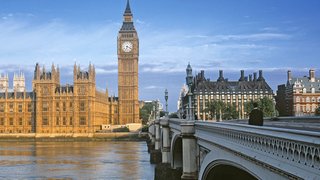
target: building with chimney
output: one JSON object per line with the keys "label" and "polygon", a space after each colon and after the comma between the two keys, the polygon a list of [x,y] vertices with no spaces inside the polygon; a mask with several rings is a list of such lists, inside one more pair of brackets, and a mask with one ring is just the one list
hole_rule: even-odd
{"label": "building with chimney", "polygon": [[[256,72],[252,75],[246,76],[244,70],[241,70],[241,74],[239,80],[235,81],[230,81],[224,77],[222,69],[219,72],[219,76],[216,81],[212,81],[205,77],[204,71],[202,71],[196,75],[193,79],[192,91],[193,93],[193,111],[197,119],[206,120],[211,120],[216,117],[210,117],[210,114],[205,110],[208,108],[208,104],[213,101],[221,101],[232,106],[236,106],[236,110],[238,111],[240,119],[249,117],[248,116],[245,111],[245,103],[250,101],[254,101],[266,97],[273,99],[273,92],[263,76],[262,70],[259,71],[259,77]],[[179,102],[187,105],[187,98],[184,98],[183,102]],[[180,106],[186,108],[186,105],[184,106]]]}
{"label": "building with chimney", "polygon": [[315,77],[315,70],[310,68],[309,72],[309,76],[297,77],[293,77],[290,69],[287,73],[287,83],[278,86],[276,101],[277,103],[277,108],[279,112],[279,115],[286,116],[307,116],[314,115],[316,110],[319,106],[320,102],[320,78]]}
{"label": "building with chimney", "polygon": [[23,73],[14,74],[13,81],[13,89],[9,89],[9,79],[8,75],[0,75],[0,133],[27,133],[48,134],[63,134],[94,133],[101,130],[108,125],[128,125],[129,128],[134,125],[141,127],[141,121],[139,117],[138,84],[138,68],[139,46],[138,36],[133,24],[133,16],[131,12],[129,1],[127,1],[123,23],[118,35],[118,66],[119,70],[118,78],[119,82],[118,87],[118,97],[109,96],[107,88],[104,92],[97,90],[96,85],[96,76],[95,67],[90,63],[87,70],[81,69],[79,65],[75,64],[73,70],[73,84],[60,85],[60,69],[53,64],[50,69],[43,68],[37,63],[35,67],[32,83],[32,92],[26,92],[25,83],[25,77]]}

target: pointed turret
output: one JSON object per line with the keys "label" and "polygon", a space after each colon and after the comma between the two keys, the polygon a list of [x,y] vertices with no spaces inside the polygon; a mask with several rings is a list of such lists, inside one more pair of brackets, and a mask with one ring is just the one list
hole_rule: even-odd
{"label": "pointed turret", "polygon": [[124,18],[122,27],[120,31],[135,31],[135,29],[133,23],[133,15],[131,11],[129,0],[127,2],[127,3],[125,11],[123,15]]}
{"label": "pointed turret", "polygon": [[127,0],[127,3],[126,8],[124,14],[125,15],[131,15],[132,16],[130,5],[129,0]]}

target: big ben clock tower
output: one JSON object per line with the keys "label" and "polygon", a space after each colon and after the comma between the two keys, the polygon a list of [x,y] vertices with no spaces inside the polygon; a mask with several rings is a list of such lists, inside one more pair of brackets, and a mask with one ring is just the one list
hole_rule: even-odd
{"label": "big ben clock tower", "polygon": [[133,16],[130,7],[129,0],[127,0],[127,5],[123,17],[124,17],[123,24],[119,32],[117,41],[118,61],[118,85],[119,107],[119,124],[136,123],[141,123],[139,119],[139,112],[138,89],[138,69],[139,47],[139,43],[138,36],[133,23]]}

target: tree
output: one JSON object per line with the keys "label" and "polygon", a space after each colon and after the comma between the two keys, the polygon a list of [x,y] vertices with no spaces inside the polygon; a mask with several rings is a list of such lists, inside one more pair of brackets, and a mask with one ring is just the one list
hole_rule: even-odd
{"label": "tree", "polygon": [[315,113],[316,116],[320,116],[320,103],[319,106],[316,110]]}
{"label": "tree", "polygon": [[[228,119],[232,119],[237,117],[238,115],[237,110],[236,112],[236,107],[231,105],[232,104],[227,104],[222,101],[218,100],[219,101],[214,100],[214,101],[209,102],[208,106],[205,110],[205,112],[208,112],[211,117],[217,120]],[[235,115],[236,113],[236,117]]]}
{"label": "tree", "polygon": [[223,117],[221,118],[229,120],[232,119],[237,119],[239,115],[238,111],[236,109],[236,105],[234,102],[233,104],[227,103],[229,104],[225,104],[225,111],[224,109]]}
{"label": "tree", "polygon": [[275,114],[275,108],[273,100],[267,97],[263,97],[258,103],[261,110],[263,111],[264,117],[273,117]]}
{"label": "tree", "polygon": [[208,113],[209,113],[209,114],[212,119],[215,117],[216,113],[216,105],[215,101],[210,101],[212,102],[209,102],[208,106],[204,111]]}
{"label": "tree", "polygon": [[244,105],[244,111],[248,116],[250,113],[253,109],[254,108],[253,103],[257,101],[250,100],[252,101],[245,102]]}
{"label": "tree", "polygon": [[249,101],[244,104],[244,109],[248,116],[254,107],[253,108],[253,104],[254,102],[258,103],[259,110],[260,109],[263,113],[264,117],[273,117],[275,114],[275,106],[272,99],[267,97],[263,97],[263,98],[256,101]]}
{"label": "tree", "polygon": [[140,113],[140,119],[142,119],[142,124],[146,124],[148,122],[149,118],[151,115],[153,108],[154,104],[152,103],[146,103],[143,107],[139,109]]}

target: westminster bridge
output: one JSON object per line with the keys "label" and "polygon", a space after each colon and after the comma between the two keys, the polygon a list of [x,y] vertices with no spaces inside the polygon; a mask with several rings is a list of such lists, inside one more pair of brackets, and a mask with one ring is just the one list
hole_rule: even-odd
{"label": "westminster bridge", "polygon": [[154,120],[150,125],[149,130],[150,141],[148,145],[150,152],[151,162],[162,168],[156,168],[155,179],[176,179],[181,177],[181,179],[197,179],[201,180],[214,179],[269,179],[273,180],[277,179],[320,179],[320,119],[295,119],[289,118],[276,121],[266,120],[263,126],[255,126],[247,125],[245,121],[220,122],[200,121],[166,118]]}

